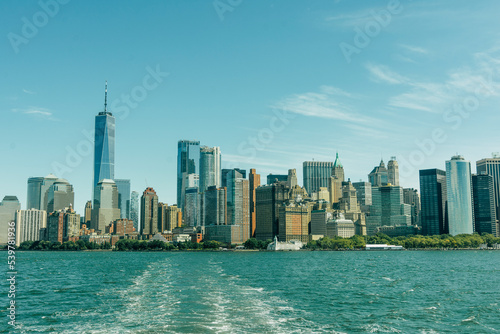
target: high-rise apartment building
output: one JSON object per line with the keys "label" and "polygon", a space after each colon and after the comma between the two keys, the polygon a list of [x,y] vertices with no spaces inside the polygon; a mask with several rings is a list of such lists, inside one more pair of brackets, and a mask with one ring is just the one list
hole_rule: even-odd
{"label": "high-rise apartment building", "polygon": [[189,179],[186,175],[193,174],[199,175],[200,171],[199,169],[200,155],[200,141],[179,140],[178,144],[177,167],[177,203],[178,207],[184,210],[185,198],[185,193],[186,189],[190,187],[187,183]]}
{"label": "high-rise apartment building", "polygon": [[156,193],[153,188],[149,187],[148,186],[141,197],[140,223],[141,224],[140,228],[141,234],[146,235],[150,235],[158,233],[158,197]]}
{"label": "high-rise apartment building", "polygon": [[452,157],[451,160],[446,161],[446,175],[447,191],[448,211],[449,233],[454,236],[460,234],[473,234],[473,223],[474,221],[472,195],[472,188],[471,169],[470,162],[465,160],[462,156],[457,155]]}
{"label": "high-rise apartment building", "polygon": [[130,218],[133,222],[134,227],[137,232],[139,232],[139,219],[140,215],[139,210],[139,193],[135,191],[131,191],[130,211]]}
{"label": "high-rise apartment building", "polygon": [[436,169],[426,169],[419,172],[420,185],[421,207],[420,221],[422,226],[422,234],[427,235],[436,235],[449,233],[448,222],[447,194],[446,175],[446,171]]}
{"label": "high-rise apartment building", "polygon": [[114,180],[115,148],[115,118],[111,112],[107,111],[107,84],[106,82],[105,95],[104,111],[98,113],[98,114],[95,118],[95,130],[94,153],[94,170],[93,191],[92,195],[94,200],[96,198],[97,194],[98,183],[104,179]]}
{"label": "high-rise apartment building", "polygon": [[40,234],[40,228],[46,228],[47,218],[47,212],[43,210],[31,209],[28,210],[20,210],[16,211],[16,245],[19,246],[22,242],[27,241],[38,241]]}

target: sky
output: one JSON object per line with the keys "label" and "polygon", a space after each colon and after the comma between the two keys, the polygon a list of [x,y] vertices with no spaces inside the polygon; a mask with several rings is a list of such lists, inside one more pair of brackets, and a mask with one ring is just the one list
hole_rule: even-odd
{"label": "sky", "polygon": [[132,190],[142,193],[146,187],[153,187],[163,203],[174,204],[176,200],[176,165],[178,140],[199,140],[203,146],[220,146],[224,168],[256,168],[261,175],[286,174],[288,169],[295,168],[301,185],[303,161],[333,161],[338,151],[347,178],[353,181],[365,180],[374,166],[395,156],[399,162],[402,186],[419,188],[418,169],[445,168],[445,161],[459,153],[471,162],[474,172],[476,161],[500,150],[499,112],[500,98],[500,2],[491,0],[478,1],[452,0],[315,1],[281,0],[102,1],[60,0],[22,1],[6,0],[0,2],[0,112],[0,154],[2,158],[0,196],[16,195],[25,209],[27,178],[52,173],[69,181],[75,188],[75,209],[82,214],[85,202],[91,198],[93,171],[93,131],[96,114],[104,109],[104,85],[108,81],[108,108],[116,117],[115,178],[131,179]]}

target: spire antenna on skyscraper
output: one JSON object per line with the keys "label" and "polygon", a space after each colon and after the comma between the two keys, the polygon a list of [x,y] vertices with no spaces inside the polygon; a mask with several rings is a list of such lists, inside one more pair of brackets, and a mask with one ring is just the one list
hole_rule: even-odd
{"label": "spire antenna on skyscraper", "polygon": [[107,79],[105,82],[105,99],[104,108],[104,112],[107,112]]}

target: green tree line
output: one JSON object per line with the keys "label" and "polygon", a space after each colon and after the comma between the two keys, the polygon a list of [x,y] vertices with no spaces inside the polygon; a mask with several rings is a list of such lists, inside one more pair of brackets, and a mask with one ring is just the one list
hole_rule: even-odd
{"label": "green tree line", "polygon": [[[200,243],[189,242],[175,243],[170,243],[157,240],[150,241],[144,240],[122,239],[115,243],[115,250],[120,251],[159,251],[182,250],[213,250],[225,245],[215,241],[207,241]],[[26,241],[20,244],[17,250],[54,250],[75,251],[101,249],[112,249],[112,245],[107,242],[102,244],[98,244],[79,240],[75,242],[69,241],[63,243],[47,241]]]}
{"label": "green tree line", "polygon": [[431,236],[416,235],[402,236],[392,238],[382,233],[379,233],[373,236],[360,236],[356,235],[350,238],[335,237],[333,238],[325,237],[308,243],[304,248],[313,250],[320,249],[328,250],[351,249],[359,249],[364,248],[366,244],[379,244],[400,245],[407,249],[451,249],[474,248],[478,248],[480,244],[486,244],[489,248],[494,244],[500,244],[500,238],[494,236],[490,234],[484,233],[480,235],[478,233],[470,234],[464,234],[453,236],[448,234]]}

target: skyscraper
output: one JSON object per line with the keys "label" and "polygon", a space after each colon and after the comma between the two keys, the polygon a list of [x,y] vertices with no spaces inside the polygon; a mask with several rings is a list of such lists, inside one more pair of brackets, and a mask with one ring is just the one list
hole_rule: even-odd
{"label": "skyscraper", "polygon": [[119,196],[118,200],[121,218],[124,219],[130,219],[130,180],[128,179],[116,179],[113,181],[115,181],[118,191],[118,196]]}
{"label": "skyscraper", "polygon": [[395,157],[393,156],[390,161],[389,161],[387,166],[388,176],[388,183],[393,184],[391,185],[399,186],[399,167]]}
{"label": "skyscraper", "polygon": [[279,234],[279,208],[285,201],[289,199],[289,190],[284,182],[280,182],[270,185],[261,186],[256,189],[256,224],[255,237],[260,240],[272,240],[275,236]]}
{"label": "skyscraper", "polygon": [[485,172],[484,174],[476,175],[472,175],[473,193],[474,215],[474,231],[478,233],[487,233],[492,234],[497,237],[499,236],[499,227],[497,222],[495,202],[494,187],[493,177]]}
{"label": "skyscraper", "polygon": [[446,172],[438,169],[428,169],[419,171],[421,202],[421,212],[420,219],[422,227],[422,233],[425,235],[434,235],[445,234],[449,233],[448,222],[447,195]]}
{"label": "skyscraper", "polygon": [[204,195],[204,208],[203,212],[204,216],[204,226],[215,225],[227,225],[227,192],[225,187],[219,188],[213,186],[208,188]]}
{"label": "skyscraper", "polygon": [[94,154],[94,172],[93,191],[92,195],[94,200],[96,197],[96,189],[100,181],[104,179],[114,179],[115,146],[115,119],[112,114],[113,113],[107,111],[107,83],[106,81],[105,96],[104,111],[98,113],[98,114],[95,118],[95,131]]}
{"label": "skyscraper", "polygon": [[420,196],[417,190],[412,188],[404,188],[403,191],[404,203],[410,205],[411,205],[412,213],[411,211],[412,223],[410,224],[421,226],[420,217],[421,206],[420,203]]}
{"label": "skyscraper", "polygon": [[189,186],[185,183],[188,179],[185,177],[189,174],[195,174],[199,175],[200,147],[200,141],[179,140],[178,144],[177,167],[177,206],[184,211],[185,191]]}
{"label": "skyscraper", "polygon": [[141,217],[140,222],[141,226],[140,230],[142,235],[149,235],[158,233],[158,197],[156,193],[153,188],[148,187],[143,193],[141,200]]}
{"label": "skyscraper", "polygon": [[16,211],[16,245],[20,245],[23,241],[38,241],[40,234],[40,228],[46,228],[47,213],[44,210],[30,209],[28,210],[20,210]]}
{"label": "skyscraper", "polygon": [[92,212],[92,219],[91,228],[98,230],[104,233],[105,227],[114,221],[120,218],[120,210],[118,206],[118,191],[115,182],[109,179],[104,179],[99,181],[96,190],[96,195]]}
{"label": "skyscraper", "polygon": [[64,209],[69,207],[74,204],[74,191],[73,187],[67,180],[63,179],[57,179],[50,187],[47,193],[47,212],[51,212]]}
{"label": "skyscraper", "polygon": [[372,205],[370,208],[370,215],[366,217],[366,228],[368,236],[376,233],[377,227],[386,226],[407,226],[411,225],[411,206],[403,202],[403,189],[398,186],[388,186],[374,187],[372,189]]}
{"label": "skyscraper", "polygon": [[388,171],[382,159],[380,163],[380,164],[373,169],[368,176],[369,180],[369,181],[373,187],[378,187],[387,185],[388,181]]}
{"label": "skyscraper", "polygon": [[[42,182],[39,189],[36,185],[32,185],[30,190],[30,185],[28,184],[28,196],[30,204],[35,205],[34,208],[47,211],[49,202],[48,197],[49,190],[51,187],[59,178],[52,174],[50,174],[44,177]],[[38,208],[36,206],[38,196],[40,201]],[[34,192],[40,190],[39,195]],[[31,181],[28,179],[28,183]],[[29,206],[28,209],[32,209]]]}
{"label": "skyscraper", "polygon": [[296,173],[296,169],[289,169],[288,172],[287,184],[288,188],[292,188],[298,185],[297,177]]}
{"label": "skyscraper", "polygon": [[338,151],[336,154],[336,159],[333,166],[329,185],[330,199],[330,203],[338,203],[342,197],[342,184],[344,181],[344,170],[339,158]]}
{"label": "skyscraper", "polygon": [[476,162],[477,175],[485,173],[492,176],[493,180],[494,193],[495,201],[496,214],[497,218],[500,217],[500,158],[496,152],[492,158],[488,158],[482,159]]}
{"label": "skyscraper", "polygon": [[130,218],[133,222],[134,227],[139,233],[139,196],[138,192],[134,191],[131,192],[130,213]]}
{"label": "skyscraper", "polygon": [[198,226],[202,225],[202,203],[201,196],[199,192],[197,187],[192,187],[185,189],[185,201],[184,218],[184,222],[186,226]]}
{"label": "skyscraper", "polygon": [[87,228],[90,228],[91,224],[92,216],[92,201],[87,201],[85,206],[84,213],[84,224],[86,224]]}
{"label": "skyscraper", "polygon": [[358,182],[355,182],[351,184],[356,188],[356,193],[360,206],[363,211],[364,207],[369,206],[372,204],[372,190],[371,183],[367,182],[363,182],[362,181]]}
{"label": "skyscraper", "polygon": [[29,211],[29,209],[35,209],[40,210],[41,208],[43,197],[42,199],[41,193],[41,189],[43,184],[44,178],[42,177],[31,177],[28,179],[27,198],[27,203],[26,207]]}
{"label": "skyscraper", "polygon": [[473,234],[473,224],[474,218],[473,214],[472,191],[470,162],[465,160],[462,156],[457,155],[452,157],[451,160],[446,161],[446,176],[447,190],[448,210],[449,232],[452,236],[459,234]]}
{"label": "skyscraper", "polygon": [[320,191],[320,187],[330,188],[330,178],[332,175],[332,171],[334,167],[334,162],[305,161],[303,164],[303,184],[306,190],[309,194]]}
{"label": "skyscraper", "polygon": [[249,184],[250,216],[250,237],[255,237],[256,221],[256,189],[260,186],[261,182],[260,175],[256,173],[256,169],[250,169],[249,178]]}
{"label": "skyscraper", "polygon": [[202,193],[206,191],[209,187],[214,186],[218,188],[221,186],[221,152],[219,147],[215,147],[211,148],[210,147],[202,146],[200,149],[200,164],[199,187],[199,191]]}
{"label": "skyscraper", "polygon": [[16,211],[20,210],[21,208],[20,202],[16,196],[5,196],[0,204],[0,245],[4,245],[7,244],[8,238],[8,231],[10,222],[15,220]]}

